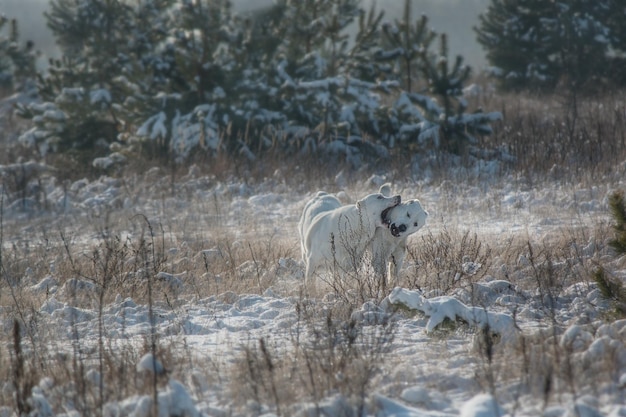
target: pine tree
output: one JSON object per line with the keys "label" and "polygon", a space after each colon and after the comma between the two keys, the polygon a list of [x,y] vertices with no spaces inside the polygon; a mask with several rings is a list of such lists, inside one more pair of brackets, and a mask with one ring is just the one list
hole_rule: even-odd
{"label": "pine tree", "polygon": [[615,223],[613,227],[615,231],[615,237],[609,241],[609,245],[613,248],[618,255],[622,255],[626,254],[626,203],[623,191],[614,191],[609,197],[609,207]]}
{"label": "pine tree", "polygon": [[[43,156],[49,152],[65,152],[71,150],[82,152],[87,151],[88,156],[96,146],[106,147],[108,142],[114,140],[118,132],[115,117],[111,111],[112,97],[107,89],[75,87],[66,84],[67,79],[89,78],[84,76],[82,63],[79,63],[65,56],[62,60],[54,61],[49,69],[49,75],[45,78],[39,76],[38,94],[44,99],[44,104],[36,102],[25,105],[17,104],[17,112],[21,117],[33,120],[34,127],[20,136],[20,141],[27,144],[36,145]],[[91,163],[86,159],[83,163]]]}
{"label": "pine tree", "polygon": [[605,77],[619,82],[618,72],[613,71],[615,61],[619,62],[619,50],[623,51],[626,32],[622,23],[626,15],[626,11],[621,3],[611,0],[559,0],[555,1],[529,0],[492,0],[487,12],[480,16],[480,25],[475,29],[478,41],[486,50],[488,59],[503,87],[509,88],[542,87],[552,88],[561,83],[574,91],[585,84],[595,83]]}
{"label": "pine tree", "polygon": [[230,1],[221,0],[203,0],[199,1],[184,1],[174,9],[168,27],[168,40],[161,49],[172,52],[175,71],[170,75],[168,88],[134,98],[129,114],[134,116],[134,123],[139,129],[132,135],[144,143],[161,143],[163,152],[170,152],[177,158],[186,158],[194,148],[205,150],[207,155],[214,153],[218,146],[231,152],[236,152],[243,148],[259,150],[273,143],[266,133],[285,122],[285,116],[279,112],[283,107],[277,93],[282,82],[276,73],[276,52],[284,40],[279,35],[280,26],[284,21],[285,5],[278,4],[243,17],[232,13]]}
{"label": "pine tree", "polygon": [[389,146],[395,146],[395,138],[400,139],[400,144],[407,143],[411,149],[432,149],[460,153],[468,143],[476,143],[476,136],[491,134],[490,124],[502,116],[498,113],[490,113],[486,114],[479,110],[471,114],[466,114],[467,103],[462,97],[464,85],[470,78],[470,68],[465,65],[461,56],[456,57],[452,63],[448,56],[447,38],[445,34],[439,36],[439,51],[434,52],[432,48],[434,41],[438,36],[434,30],[430,29],[427,16],[422,16],[416,21],[412,22],[410,1],[406,1],[403,17],[392,25],[388,24],[383,26],[382,48],[374,54],[373,61],[389,63],[394,70],[388,74],[390,79],[400,81],[400,88],[395,101],[380,124],[384,125],[385,137]]}
{"label": "pine tree", "polygon": [[383,49],[380,41],[381,35],[381,23],[384,16],[384,11],[377,12],[374,3],[368,11],[360,10],[358,16],[358,30],[355,37],[353,46],[349,52],[349,56],[346,63],[345,72],[350,76],[364,81],[371,82],[387,79],[390,72],[389,65],[371,59]]}
{"label": "pine tree", "polygon": [[322,55],[327,62],[327,67],[323,70],[329,70],[331,75],[336,75],[336,71],[341,64],[342,54],[347,46],[346,41],[345,28],[354,20],[358,13],[358,0],[310,0],[294,1],[282,0],[279,4],[283,5],[283,14],[280,25],[275,28],[278,35],[282,40],[277,52],[286,62],[285,70],[290,74],[306,80],[317,79],[321,78],[319,63],[312,54]]}
{"label": "pine tree", "polygon": [[109,83],[111,78],[119,73],[127,58],[128,50],[134,41],[128,38],[130,31],[133,26],[131,6],[122,0],[51,0],[50,5],[50,12],[46,13],[47,23],[64,55],[75,61],[81,61],[85,69],[82,75],[87,75],[86,83],[104,86]]}
{"label": "pine tree", "polygon": [[[626,286],[623,278],[611,275],[602,267],[600,267],[594,272],[593,277],[602,295],[612,303],[617,313],[622,317],[626,314]],[[615,252],[616,256],[622,256],[626,254],[626,202],[623,190],[619,190],[609,194],[609,208],[615,224],[613,226],[615,233],[615,237],[609,241],[609,245]]]}
{"label": "pine tree", "polygon": [[626,12],[621,1],[608,1],[607,4],[604,21],[609,29],[610,41],[610,48],[614,52],[608,55],[609,60],[609,64],[606,68],[606,75],[609,80],[620,86],[626,85],[626,25],[623,24],[626,17]]}
{"label": "pine tree", "polygon": [[479,16],[480,24],[475,30],[478,41],[487,52],[487,60],[495,69],[497,77],[505,88],[519,88],[537,84],[542,86],[547,84],[554,85],[558,80],[558,71],[551,62],[550,57],[558,51],[552,40],[551,32],[556,24],[557,11],[554,2],[539,0],[492,0],[486,13]]}
{"label": "pine tree", "polygon": [[[448,55],[447,36],[443,33],[440,37],[440,50],[438,55],[430,56],[426,50],[422,51],[420,68],[425,79],[428,80],[429,90],[434,96],[440,98],[443,103],[443,124],[447,125],[453,113],[453,101],[462,96],[462,90],[470,75],[470,67],[463,64],[463,59],[460,55],[456,57],[453,67],[450,68]],[[459,114],[465,110],[464,101],[460,101]]]}
{"label": "pine tree", "polygon": [[171,76],[167,72],[169,62],[155,58],[153,51],[158,48],[165,37],[160,20],[173,0],[149,0],[138,2],[134,9],[129,3],[119,0],[53,0],[47,14],[48,24],[62,50],[63,57],[50,63],[48,73],[39,77],[38,90],[44,105],[36,103],[20,107],[17,114],[34,120],[34,128],[24,134],[21,141],[37,145],[42,152],[55,152],[78,151],[82,163],[89,164],[92,155],[106,153],[108,145],[116,140],[129,121],[122,107],[128,96],[128,86],[132,85],[133,91],[147,91]]}
{"label": "pine tree", "polygon": [[[28,80],[34,80],[36,73],[36,68],[35,68],[37,53],[34,48],[34,44],[29,40],[20,46],[20,40],[18,22],[14,19],[10,20],[4,16],[0,15],[0,87],[6,91],[11,92],[28,88]],[[7,22],[9,25],[7,35],[1,35],[6,28]]]}
{"label": "pine tree", "polygon": [[419,68],[422,78],[428,82],[428,94],[404,92],[395,104],[394,114],[403,127],[399,128],[401,137],[422,147],[432,147],[437,150],[460,154],[468,145],[477,143],[476,136],[488,135],[492,132],[490,124],[502,118],[499,112],[483,113],[480,109],[467,115],[467,103],[463,96],[463,86],[469,79],[471,71],[469,67],[464,65],[462,56],[457,56],[452,67],[449,62],[446,34],[441,34],[440,39],[440,48],[438,53],[434,53],[427,49],[422,51],[420,55]]}
{"label": "pine tree", "polygon": [[607,25],[609,8],[606,0],[570,0],[557,2],[557,27],[553,31],[553,38],[559,53],[554,63],[560,68],[561,78],[570,85],[567,86],[573,90],[577,90],[585,84],[596,83],[606,74],[606,69],[609,59],[608,54],[612,36]]}
{"label": "pine tree", "polygon": [[396,20],[394,24],[383,24],[383,49],[376,54],[375,59],[385,62],[394,62],[393,70],[396,75],[397,79],[401,79],[403,89],[410,93],[417,87],[417,80],[420,70],[420,66],[423,61],[424,51],[428,50],[437,35],[429,26],[429,19],[424,15],[414,24],[412,20],[411,1],[406,0],[402,20]]}
{"label": "pine tree", "polygon": [[18,114],[34,120],[35,128],[25,133],[20,139],[27,143],[37,143],[42,152],[56,151],[63,152],[71,150],[88,155],[82,163],[88,163],[93,151],[102,145],[102,149],[117,138],[118,124],[114,104],[122,99],[113,88],[112,79],[123,71],[124,47],[127,43],[129,8],[124,2],[113,0],[100,1],[94,0],[53,0],[50,4],[51,9],[47,16],[48,24],[63,51],[63,58],[52,62],[48,74],[39,78],[38,93],[45,103],[43,106],[36,103],[18,107]]}
{"label": "pine tree", "polygon": [[[345,30],[359,14],[358,2],[354,0],[307,0],[302,2],[288,2],[286,8],[282,26],[279,30],[283,35],[285,40],[277,50],[280,70],[278,79],[280,86],[282,106],[281,110],[291,122],[311,130],[310,134],[319,138],[327,138],[337,127],[341,120],[342,109],[349,82],[343,75],[349,58],[348,38]],[[344,130],[343,135],[350,135],[350,129]]]}
{"label": "pine tree", "polygon": [[[394,24],[382,25],[383,13],[371,8],[367,13],[359,7],[359,0],[281,0],[272,6],[241,16],[234,14],[229,0],[142,0],[134,3],[120,0],[54,0],[47,18],[65,53],[62,59],[52,63],[47,75],[40,78],[39,89],[43,102],[21,107],[21,114],[33,119],[34,127],[23,135],[21,141],[38,146],[41,152],[72,150],[92,154],[108,152],[106,148],[126,153],[147,152],[181,162],[190,157],[212,156],[220,150],[241,153],[252,159],[272,146],[289,152],[306,148],[343,155],[357,165],[366,153],[375,158],[387,155],[387,147],[392,147],[400,136],[410,143],[435,143],[435,149],[458,150],[457,143],[471,142],[474,134],[487,134],[494,115],[478,112],[469,116],[460,92],[470,72],[460,57],[450,65],[444,36],[439,53],[430,51],[435,35],[424,16],[413,23],[410,17],[410,1],[405,3],[405,16]],[[358,19],[357,35],[350,39],[347,28]],[[399,97],[392,107],[385,103]]]}

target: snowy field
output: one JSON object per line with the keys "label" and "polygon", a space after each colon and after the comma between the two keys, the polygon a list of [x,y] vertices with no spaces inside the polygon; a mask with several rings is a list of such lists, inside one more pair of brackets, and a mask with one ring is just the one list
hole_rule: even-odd
{"label": "snowy field", "polygon": [[[400,286],[385,292],[340,281],[329,274],[319,279],[316,293],[305,296],[297,224],[303,205],[318,190],[287,185],[280,174],[260,181],[219,182],[191,168],[188,175],[173,180],[165,171],[153,169],[141,176],[60,184],[44,169],[30,194],[3,196],[0,317],[3,330],[0,417],[16,415],[19,398],[33,416],[149,416],[156,397],[159,416],[468,416],[626,417],[626,323],[601,294],[591,276],[599,264],[622,281],[626,276],[626,262],[614,256],[605,243],[611,234],[607,195],[625,184],[618,181],[593,187],[550,184],[531,188],[510,178],[499,182],[470,184],[457,181],[392,183],[405,200],[417,197],[430,214],[426,226],[412,237]],[[348,203],[375,191],[388,179],[376,176],[356,181],[339,178],[325,189]],[[12,335],[15,321],[21,322],[19,354]],[[370,271],[364,270],[356,281],[368,284]]]}

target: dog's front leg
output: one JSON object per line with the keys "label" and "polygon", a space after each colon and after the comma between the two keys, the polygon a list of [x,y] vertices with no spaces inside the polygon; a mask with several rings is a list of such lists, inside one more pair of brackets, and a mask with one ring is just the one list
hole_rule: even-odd
{"label": "dog's front leg", "polygon": [[399,285],[399,276],[406,254],[406,244],[399,244],[392,253],[390,257],[390,270],[389,275],[393,281],[392,284],[394,287]]}

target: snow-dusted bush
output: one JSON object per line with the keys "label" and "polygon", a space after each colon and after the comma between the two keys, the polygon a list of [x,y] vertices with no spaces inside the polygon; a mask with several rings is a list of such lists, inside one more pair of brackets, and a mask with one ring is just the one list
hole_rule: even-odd
{"label": "snow-dusted bush", "polygon": [[[249,342],[238,356],[235,366],[233,397],[246,402],[248,407],[269,404],[280,414],[284,408],[303,408],[303,415],[309,415],[310,404],[324,404],[331,397],[336,397],[341,404],[339,415],[363,415],[368,406],[367,401],[375,387],[375,379],[382,370],[392,345],[397,328],[391,314],[383,313],[375,320],[359,320],[346,314],[350,312],[343,303],[332,302],[317,305],[301,298],[296,306],[297,318],[291,326],[293,335],[289,340],[289,347],[281,346],[271,337]],[[329,415],[337,415],[336,407],[330,407]],[[294,403],[295,398],[306,399],[299,404]],[[318,408],[326,409],[326,404]],[[372,308],[364,305],[364,309]]]}
{"label": "snow-dusted bush", "polygon": [[[203,154],[210,157],[224,150],[253,160],[270,148],[287,154],[321,152],[359,167],[364,161],[384,159],[397,146],[416,152],[459,151],[465,144],[474,142],[476,136],[490,133],[490,124],[501,117],[497,113],[467,112],[467,104],[460,97],[470,69],[460,59],[448,70],[445,37],[440,52],[433,53],[429,47],[436,34],[427,27],[425,17],[413,24],[408,6],[403,21],[381,26],[383,16],[372,8],[367,14],[358,1],[289,2],[254,12],[245,19],[233,13],[229,0],[183,1],[155,0],[106,8],[94,0],[80,0],[81,7],[70,10],[63,1],[54,2],[48,20],[65,54],[40,81],[40,94],[43,102],[21,107],[20,114],[33,120],[34,127],[21,136],[22,143],[37,147],[42,154],[77,149],[100,149],[102,158],[112,141],[120,144],[110,151],[127,156],[148,148],[179,161]],[[346,29],[358,19],[358,32],[351,40]],[[99,159],[93,166],[107,169],[110,161]],[[426,85],[428,90],[418,94],[413,91]],[[405,29],[413,34],[402,38]]]}
{"label": "snow-dusted bush", "polygon": [[22,144],[36,148],[42,157],[51,152],[63,152],[73,149],[90,149],[99,144],[106,148],[109,141],[115,136],[115,123],[109,114],[109,107],[111,103],[111,94],[107,89],[99,88],[88,90],[81,88],[63,88],[53,102],[33,103],[18,106],[18,114],[23,117],[32,119],[34,127],[20,135],[19,140]]}
{"label": "snow-dusted bush", "polygon": [[15,90],[23,90],[28,87],[28,80],[34,78],[35,70],[36,53],[32,42],[28,41],[23,45],[20,44],[18,22],[14,19],[9,20],[4,14],[0,16],[0,89],[3,89],[5,93],[9,93]]}
{"label": "snow-dusted bush", "polygon": [[409,256],[420,268],[409,277],[409,288],[431,287],[438,294],[448,294],[456,289],[470,285],[484,277],[488,270],[491,259],[492,249],[477,238],[477,234],[472,234],[468,231],[461,233],[445,229],[436,235],[431,232],[420,236],[421,244],[419,249],[409,248]]}
{"label": "snow-dusted bush", "polygon": [[476,28],[478,42],[485,48],[489,63],[494,67],[491,71],[504,87],[517,89],[530,87],[549,88],[560,82],[574,91],[587,84],[601,82],[604,78],[623,86],[625,78],[623,72],[623,52],[626,45],[626,33],[618,22],[625,17],[622,3],[605,0],[584,0],[580,1],[564,0],[548,2],[518,0],[512,1],[492,0],[486,12],[480,16],[480,25]]}

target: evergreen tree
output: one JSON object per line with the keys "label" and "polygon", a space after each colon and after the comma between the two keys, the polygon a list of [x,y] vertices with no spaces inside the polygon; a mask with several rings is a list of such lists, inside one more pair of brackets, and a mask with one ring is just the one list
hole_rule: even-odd
{"label": "evergreen tree", "polygon": [[412,20],[411,1],[405,0],[404,12],[401,20],[397,20],[394,24],[383,24],[383,48],[376,54],[375,58],[380,61],[394,62],[393,71],[396,75],[396,79],[400,79],[404,90],[410,93],[417,87],[417,79],[424,56],[424,52],[428,50],[437,35],[428,25],[430,20],[424,15],[414,24]]}
{"label": "evergreen tree", "polygon": [[[432,66],[431,62],[444,62],[428,49],[435,36],[424,17],[413,25],[407,16],[399,23],[408,38],[393,38],[404,42],[409,53],[385,52],[391,43],[380,41],[382,15],[372,8],[366,16],[355,1],[327,0],[308,2],[282,2],[244,18],[227,13],[212,14],[219,19],[212,22],[210,15],[197,19],[178,20],[177,29],[201,38],[203,31],[202,22],[211,21],[209,28],[222,28],[200,45],[212,45],[209,39],[219,39],[218,48],[206,54],[213,60],[207,63],[194,61],[205,52],[198,48],[189,53],[190,43],[180,43],[181,36],[176,37],[177,64],[182,68],[214,69],[204,94],[196,95],[197,99],[185,101],[184,97],[194,96],[198,90],[192,82],[172,96],[160,94],[158,100],[134,100],[145,107],[147,102],[161,103],[162,108],[152,108],[138,132],[141,137],[170,144],[170,149],[184,159],[197,146],[213,149],[219,142],[233,152],[243,148],[248,156],[257,153],[267,146],[276,146],[277,134],[286,149],[333,149],[354,156],[371,145],[362,139],[363,135],[370,135],[386,146],[393,145],[396,135],[407,136],[406,124],[417,124],[420,138],[443,136],[447,149],[452,149],[453,140],[472,138],[473,134],[487,134],[494,115],[484,115],[480,112],[469,117],[464,114],[465,106],[459,96],[470,72],[458,58],[453,68]],[[383,104],[380,94],[395,95],[402,67],[414,73],[410,78],[415,84],[419,74],[432,83],[431,93],[445,104],[442,109],[431,96],[420,94],[402,94],[404,106],[397,111]],[[346,28],[355,18],[359,19],[359,31],[353,40],[347,39]],[[196,82],[203,78],[189,71],[182,79]],[[198,14],[197,1],[188,10],[190,16]],[[365,152],[382,155],[379,149],[371,148]],[[181,22],[195,22],[191,27]],[[214,10],[229,10],[223,7]]]}
{"label": "evergreen tree", "polygon": [[[160,142],[169,144],[162,150],[180,153],[185,158],[193,146],[200,146],[211,153],[216,150],[218,143],[230,150],[236,149],[239,141],[249,127],[248,123],[256,117],[263,84],[263,72],[253,66],[262,60],[260,52],[251,47],[252,22],[240,19],[232,13],[231,4],[228,0],[204,0],[196,1],[184,0],[171,10],[172,19],[169,23],[167,40],[162,48],[172,59],[175,70],[169,74],[169,88],[132,100],[134,105],[130,112],[138,125],[145,121],[139,130],[139,136],[153,143],[158,136]],[[254,98],[250,98],[250,87],[255,84]]]}
{"label": "evergreen tree", "polygon": [[608,204],[615,224],[613,226],[615,233],[615,237],[609,241],[609,244],[619,256],[626,254],[626,203],[624,191],[619,190],[610,194]]}
{"label": "evergreen tree", "polygon": [[573,90],[577,90],[586,83],[597,83],[601,77],[607,75],[605,70],[610,60],[608,54],[612,36],[607,25],[610,11],[607,0],[570,0],[556,2],[557,11],[556,26],[553,30],[553,39],[559,52],[555,59],[555,64],[559,70],[562,80],[568,83],[568,87]]}
{"label": "evergreen tree", "polygon": [[349,52],[349,57],[346,64],[345,72],[351,76],[364,81],[371,82],[387,79],[390,71],[389,65],[372,59],[372,57],[380,53],[382,46],[380,41],[381,35],[381,22],[384,16],[384,11],[377,12],[374,3],[368,11],[360,10],[358,17],[358,30],[355,37],[353,46]]}
{"label": "evergreen tree", "polygon": [[612,52],[609,55],[610,62],[606,69],[606,75],[608,79],[614,82],[618,85],[622,86],[626,85],[626,26],[624,23],[626,16],[626,10],[624,10],[623,2],[619,0],[614,0],[606,2],[607,6],[604,16],[606,25],[609,29],[610,48]]}
{"label": "evergreen tree", "polygon": [[295,1],[283,0],[278,3],[282,6],[282,17],[279,25],[274,29],[282,41],[278,48],[277,52],[287,63],[285,70],[289,73],[306,80],[319,79],[323,74],[319,71],[322,70],[314,55],[323,56],[328,62],[324,64],[324,70],[329,70],[331,75],[336,75],[347,46],[347,37],[344,32],[345,28],[351,23],[359,13],[358,0],[309,0]]}
{"label": "evergreen tree", "polygon": [[[27,81],[33,80],[36,74],[36,68],[35,68],[37,53],[34,48],[34,44],[30,41],[20,46],[18,23],[15,19],[10,20],[4,16],[0,15],[0,87],[7,92],[28,88]],[[8,23],[8,34],[3,34],[7,27]]]}
{"label": "evergreen tree", "polygon": [[[456,140],[472,138],[467,135],[467,127],[463,122],[463,114],[467,108],[466,103],[462,96],[462,90],[470,75],[470,68],[463,64],[462,56],[457,56],[451,69],[450,68],[446,35],[442,34],[440,38],[440,50],[438,55],[428,56],[428,51],[422,51],[421,71],[425,79],[428,80],[430,93],[441,101],[443,108],[437,106],[425,105],[420,106],[425,110],[427,118],[441,126],[440,132],[442,132],[443,146],[450,150],[459,151]],[[458,106],[454,108],[455,101]]]}
{"label": "evergreen tree", "polygon": [[[358,0],[281,0],[272,6],[241,16],[234,14],[229,0],[143,0],[131,3],[120,0],[54,0],[48,19],[64,50],[64,57],[51,65],[48,74],[40,79],[39,90],[43,102],[21,108],[22,115],[33,119],[34,127],[22,136],[21,141],[38,146],[41,152],[75,150],[102,153],[109,149],[127,154],[147,151],[181,161],[193,155],[212,155],[219,151],[240,152],[252,159],[269,147],[282,147],[286,152],[315,149],[340,155],[357,164],[366,153],[376,158],[386,155],[398,137],[420,145],[432,139],[436,149],[456,150],[452,138],[468,140],[472,135],[488,133],[489,115],[465,115],[466,105],[459,95],[470,71],[459,58],[449,66],[444,36],[440,53],[432,53],[430,46],[436,35],[424,17],[412,23],[409,0],[402,20],[381,27],[383,13],[372,8],[366,14]],[[358,19],[358,33],[350,39],[347,28]]]}
{"label": "evergreen tree", "polygon": [[[443,102],[443,121],[446,125],[453,113],[453,100],[457,99],[462,96],[462,90],[470,75],[470,68],[463,64],[463,59],[460,55],[456,57],[453,67],[449,66],[447,38],[443,33],[440,37],[440,50],[438,55],[431,57],[425,49],[421,54],[422,58],[420,69],[426,80],[428,80],[430,92],[436,97],[440,98]],[[465,108],[464,102],[460,102],[459,113],[463,112]]]}
{"label": "evergreen tree", "polygon": [[326,0],[320,1],[309,0],[302,2],[288,2],[282,22],[284,26],[278,29],[286,39],[277,49],[278,71],[282,105],[281,110],[291,122],[299,133],[306,131],[312,145],[321,140],[327,140],[331,137],[345,139],[353,133],[360,132],[357,120],[359,113],[364,112],[369,114],[370,110],[362,106],[367,102],[357,97],[368,96],[370,85],[348,77],[350,69],[354,69],[351,58],[353,51],[360,47],[363,52],[365,41],[371,41],[371,35],[363,36],[350,46],[346,28],[362,13],[356,0]]}
{"label": "evergreen tree", "polygon": [[116,141],[126,122],[120,106],[127,98],[129,82],[124,82],[141,68],[142,80],[134,79],[134,87],[140,92],[170,77],[162,74],[167,67],[163,62],[152,59],[152,54],[164,37],[160,19],[165,10],[174,0],[149,0],[138,2],[134,9],[126,2],[119,0],[53,0],[47,17],[49,26],[61,47],[63,57],[50,63],[48,74],[39,77],[38,92],[45,105],[33,104],[19,107],[18,111],[21,116],[33,119],[35,127],[20,137],[23,142],[37,144],[40,150],[46,152],[75,150],[89,158],[95,154],[106,152],[109,144]]}
{"label": "evergreen tree", "polygon": [[220,147],[233,151],[245,146],[258,148],[267,142],[263,132],[284,121],[284,116],[276,112],[280,105],[277,95],[277,88],[268,82],[275,70],[272,66],[275,52],[281,42],[276,30],[285,8],[279,4],[244,18],[232,13],[230,1],[222,0],[184,1],[167,11],[171,17],[165,26],[167,38],[158,49],[162,55],[155,58],[169,71],[160,89],[145,90],[137,87],[135,79],[141,77],[141,65],[138,73],[124,78],[129,96],[122,107],[128,121],[127,144],[140,143],[163,154],[171,153],[177,158],[186,158],[194,148],[204,149],[209,156]]}
{"label": "evergreen tree", "polygon": [[[616,256],[620,257],[626,254],[626,203],[624,191],[618,190],[610,194],[608,200],[609,208],[614,221],[613,228],[615,232],[614,238],[610,239],[608,243],[613,250]],[[594,272],[593,277],[602,295],[611,302],[621,317],[626,316],[626,287],[624,279],[608,273],[602,266]]]}
{"label": "evergreen tree", "polygon": [[470,68],[463,64],[462,56],[457,56],[452,67],[449,63],[447,38],[443,33],[440,37],[440,49],[436,54],[426,49],[420,52],[419,71],[428,83],[428,94],[405,92],[395,104],[395,114],[401,124],[400,133],[404,139],[415,143],[421,147],[425,146],[458,154],[462,152],[468,145],[477,143],[476,136],[488,135],[492,132],[490,124],[502,118],[499,112],[484,113],[480,109],[467,115],[467,101],[462,97],[464,84],[469,80]]}
{"label": "evergreen tree", "polygon": [[80,62],[84,69],[80,74],[83,80],[67,80],[66,86],[74,81],[86,87],[98,84],[102,87],[106,87],[114,76],[118,75],[127,59],[127,53],[134,40],[128,37],[133,26],[132,17],[132,9],[128,3],[121,0],[51,0],[50,5],[50,12],[46,13],[48,25],[52,32],[63,54],[75,62]]}
{"label": "evergreen tree", "polygon": [[626,16],[626,11],[620,1],[610,0],[559,0],[550,2],[539,0],[492,0],[487,12],[480,16],[480,25],[475,29],[478,41],[487,51],[487,58],[503,86],[507,88],[542,87],[554,87],[561,81],[570,89],[577,89],[586,83],[594,82],[603,77],[608,77],[615,81],[620,81],[611,70],[613,63],[620,56],[614,52],[624,50],[624,37],[623,20]]}
{"label": "evergreen tree", "polygon": [[554,2],[549,2],[542,0],[492,0],[487,12],[479,16],[480,26],[475,28],[478,42],[486,49],[488,62],[495,67],[496,74],[504,87],[511,88],[518,88],[536,84],[543,85],[547,83],[552,84],[556,83],[558,76],[558,71],[551,62],[550,58],[556,51],[551,35],[552,29],[555,25],[557,12]]}

